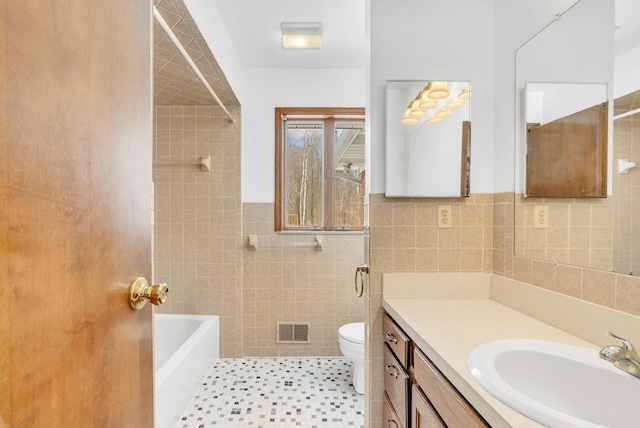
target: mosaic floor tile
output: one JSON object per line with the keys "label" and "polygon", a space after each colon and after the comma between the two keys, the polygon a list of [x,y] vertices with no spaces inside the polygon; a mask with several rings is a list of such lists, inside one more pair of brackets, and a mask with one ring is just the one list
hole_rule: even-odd
{"label": "mosaic floor tile", "polygon": [[351,381],[352,362],[341,358],[243,358],[239,359],[220,359],[212,369],[176,428],[242,427],[263,428],[287,428],[291,427],[318,428],[355,428],[364,426],[364,396],[355,393]]}

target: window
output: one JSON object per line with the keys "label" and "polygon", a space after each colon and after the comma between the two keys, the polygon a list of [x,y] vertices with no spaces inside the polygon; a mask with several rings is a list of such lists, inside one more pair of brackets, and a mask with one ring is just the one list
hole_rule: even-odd
{"label": "window", "polygon": [[276,108],[276,185],[275,230],[362,230],[364,223],[365,168],[364,144],[365,133],[363,108]]}

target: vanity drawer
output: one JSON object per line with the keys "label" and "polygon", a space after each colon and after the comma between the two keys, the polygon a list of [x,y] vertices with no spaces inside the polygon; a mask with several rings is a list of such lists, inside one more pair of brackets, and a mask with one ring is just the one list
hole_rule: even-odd
{"label": "vanity drawer", "polygon": [[484,420],[448,380],[418,348],[414,348],[413,355],[413,377],[444,422],[448,427],[490,427]]}
{"label": "vanity drawer", "polygon": [[403,426],[402,420],[397,414],[393,408],[390,401],[388,396],[385,391],[384,395],[383,414],[383,428],[402,428]]}
{"label": "vanity drawer", "polygon": [[384,382],[385,391],[391,403],[392,407],[400,418],[402,428],[408,428],[408,411],[409,395],[411,380],[408,374],[393,354],[388,345],[384,345],[384,365],[385,367]]}
{"label": "vanity drawer", "polygon": [[412,386],[411,399],[411,428],[447,428],[446,426],[428,400],[416,385]]}
{"label": "vanity drawer", "polygon": [[390,347],[400,362],[405,368],[409,367],[410,345],[410,339],[386,312],[383,319],[383,334],[385,339],[385,343]]}

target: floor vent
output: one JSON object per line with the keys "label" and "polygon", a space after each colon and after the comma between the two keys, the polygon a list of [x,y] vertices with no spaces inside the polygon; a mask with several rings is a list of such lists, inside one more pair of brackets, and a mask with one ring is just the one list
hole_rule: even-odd
{"label": "floor vent", "polygon": [[276,343],[309,343],[309,323],[295,323],[277,322],[277,336]]}

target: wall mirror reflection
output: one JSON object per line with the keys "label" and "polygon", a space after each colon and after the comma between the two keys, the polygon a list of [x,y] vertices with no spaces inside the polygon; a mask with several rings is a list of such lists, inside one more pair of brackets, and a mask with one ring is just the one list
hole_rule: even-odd
{"label": "wall mirror reflection", "polygon": [[[638,88],[640,90],[640,27],[636,24],[640,18],[640,4],[627,0],[604,1],[594,0],[580,0],[516,51],[516,175],[514,253],[520,256],[627,274],[637,274],[640,270],[640,223],[634,196],[639,195],[640,171],[634,164],[640,161],[640,139],[634,131],[640,121]],[[559,85],[574,85],[582,92],[592,87],[606,86],[608,104],[607,185],[605,198],[553,197],[529,196],[526,184],[528,169],[526,162],[526,145],[529,122],[535,123],[537,119],[529,115],[527,99],[537,97],[528,93],[538,82],[549,82]],[[580,158],[575,155],[574,160],[579,163]]]}
{"label": "wall mirror reflection", "polygon": [[526,180],[525,197],[556,197],[573,198],[606,197],[607,189],[607,153],[608,117],[607,84],[555,83],[526,82],[523,100],[523,109],[526,129],[525,174]]}
{"label": "wall mirror reflection", "polygon": [[454,197],[469,196],[470,186],[469,181],[471,129],[470,112],[471,86],[469,81],[386,81],[386,172],[385,195],[389,197]]}
{"label": "wall mirror reflection", "polygon": [[613,141],[614,146],[613,157],[614,161],[613,188],[614,235],[613,244],[613,271],[627,274],[640,275],[640,216],[638,212],[640,205],[640,167],[640,134],[640,90],[628,94],[615,99],[613,106],[614,110]]}

